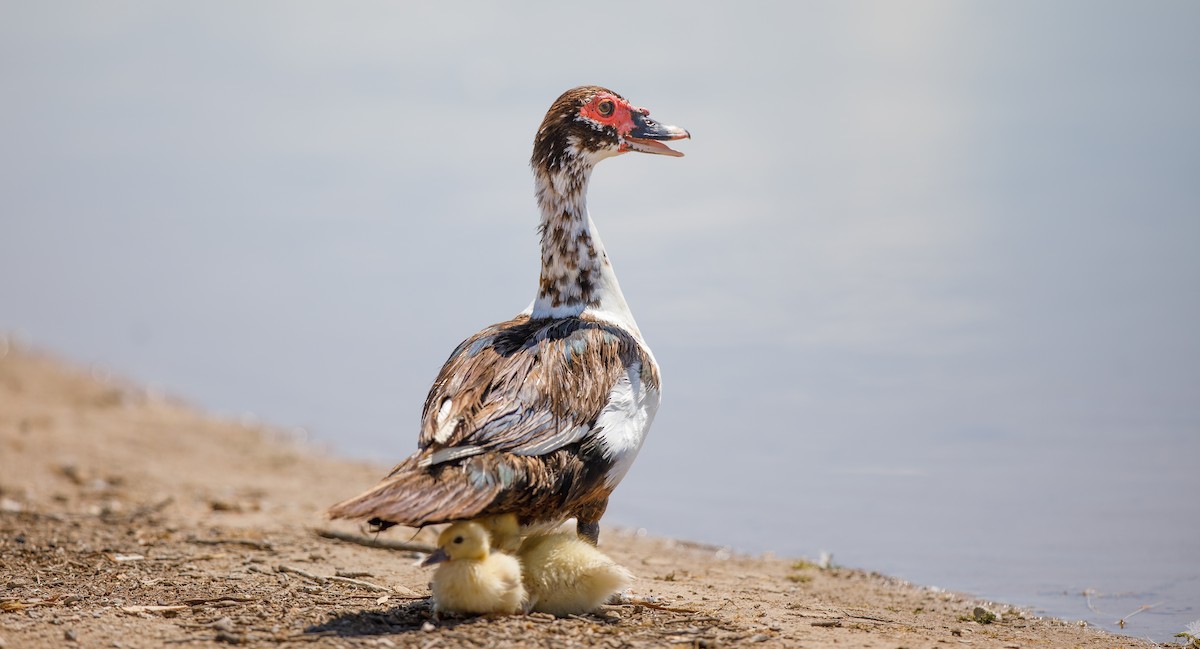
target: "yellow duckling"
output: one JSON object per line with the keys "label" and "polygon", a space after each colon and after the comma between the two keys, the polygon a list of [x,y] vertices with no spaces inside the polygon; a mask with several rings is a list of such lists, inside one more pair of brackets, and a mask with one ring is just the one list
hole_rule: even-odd
{"label": "yellow duckling", "polygon": [[436,612],[474,614],[514,614],[522,611],[527,595],[523,585],[520,562],[508,554],[490,552],[488,532],[478,523],[468,521],[452,524],[441,533],[438,540],[438,549],[425,560],[422,565],[441,563],[433,577],[432,588]]}
{"label": "yellow duckling", "polygon": [[515,555],[521,546],[521,529],[516,514],[509,513],[482,517],[474,520],[485,528],[490,535],[491,548]]}
{"label": "yellow duckling", "polygon": [[604,603],[611,596],[627,587],[634,578],[631,573],[572,532],[530,536],[521,544],[518,553],[524,572],[524,583],[528,593],[531,610],[561,616],[591,612]]}

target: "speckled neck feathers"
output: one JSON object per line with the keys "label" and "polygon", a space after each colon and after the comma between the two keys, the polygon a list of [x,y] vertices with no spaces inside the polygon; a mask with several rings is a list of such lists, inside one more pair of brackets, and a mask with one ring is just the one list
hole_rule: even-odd
{"label": "speckled neck feathers", "polygon": [[530,315],[534,318],[555,318],[580,316],[586,311],[600,318],[616,322],[638,333],[632,315],[624,298],[602,242],[587,212],[586,197],[591,172],[601,156],[590,153],[576,143],[569,143],[557,154],[538,158],[539,147],[535,147],[534,168],[537,201],[541,212],[541,268],[538,292]]}

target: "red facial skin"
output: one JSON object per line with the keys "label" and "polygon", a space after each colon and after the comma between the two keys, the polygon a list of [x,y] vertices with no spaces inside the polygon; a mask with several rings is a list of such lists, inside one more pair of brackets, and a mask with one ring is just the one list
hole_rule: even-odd
{"label": "red facial skin", "polygon": [[[622,138],[627,137],[634,127],[631,113],[635,111],[644,116],[649,116],[649,110],[633,106],[623,99],[608,93],[599,93],[580,109],[580,115],[600,124],[613,127]],[[613,102],[614,110],[607,116],[603,115],[599,108],[600,104],[607,101]],[[628,145],[622,141],[619,151],[624,152],[628,150]]]}

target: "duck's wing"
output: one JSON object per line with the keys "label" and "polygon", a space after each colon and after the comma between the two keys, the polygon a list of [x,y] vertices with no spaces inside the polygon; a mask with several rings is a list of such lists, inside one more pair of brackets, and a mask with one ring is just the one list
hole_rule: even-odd
{"label": "duck's wing", "polygon": [[638,384],[648,380],[657,387],[656,367],[642,345],[628,331],[600,321],[578,318],[532,320],[525,316],[488,328],[460,344],[440,371],[425,402],[418,444],[426,453],[422,461],[426,467],[487,452],[504,452],[538,457],[585,439],[594,431],[597,419],[609,402],[614,388],[633,373]]}
{"label": "duck's wing", "polygon": [[633,382],[658,392],[657,365],[634,336],[612,325],[585,319],[532,320],[525,316],[483,330],[459,345],[441,371],[430,392],[424,408],[418,452],[394,468],[377,486],[328,510],[333,518],[371,518],[414,526],[506,512],[535,516],[607,496],[590,491],[610,489],[579,450],[602,426],[596,424],[618,385],[626,391]]}

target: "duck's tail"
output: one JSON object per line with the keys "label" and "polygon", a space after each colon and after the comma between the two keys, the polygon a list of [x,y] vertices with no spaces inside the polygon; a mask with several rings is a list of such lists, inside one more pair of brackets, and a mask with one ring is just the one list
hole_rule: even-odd
{"label": "duck's tail", "polygon": [[470,462],[429,467],[419,466],[419,456],[413,456],[398,465],[389,476],[368,491],[330,507],[327,511],[329,518],[368,520],[377,528],[384,529],[396,524],[414,527],[476,517],[497,499],[506,486]]}
{"label": "duck's tail", "polygon": [[515,513],[521,525],[562,520],[571,516],[599,520],[611,489],[604,480],[606,466],[589,466],[573,448],[563,448],[542,456],[525,456],[501,452],[484,452],[435,464],[429,460],[438,452],[423,450],[405,460],[372,489],[331,507],[327,512],[330,518],[364,520],[380,530],[397,524],[413,527],[477,518],[485,515]]}

